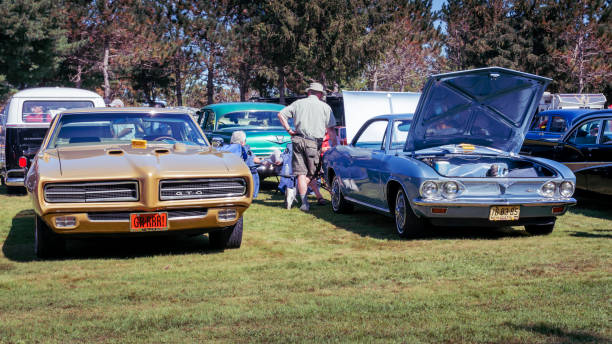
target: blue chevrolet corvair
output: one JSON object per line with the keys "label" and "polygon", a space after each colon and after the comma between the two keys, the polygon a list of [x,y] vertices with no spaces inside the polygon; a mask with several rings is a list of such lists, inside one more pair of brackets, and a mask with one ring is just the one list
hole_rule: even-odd
{"label": "blue chevrolet corvair", "polygon": [[572,197],[575,187],[575,177],[571,170],[556,161],[517,155],[543,92],[550,79],[502,68],[493,67],[431,76],[426,84],[414,115],[389,115],[372,118],[363,125],[349,145],[335,147],[327,152],[324,158],[323,169],[331,190],[333,210],[338,213],[348,212],[357,204],[394,216],[398,234],[403,237],[414,237],[422,234],[429,225],[454,226],[494,226],[523,225],[530,234],[548,234],[552,232],[557,216],[563,215],[576,201]]}

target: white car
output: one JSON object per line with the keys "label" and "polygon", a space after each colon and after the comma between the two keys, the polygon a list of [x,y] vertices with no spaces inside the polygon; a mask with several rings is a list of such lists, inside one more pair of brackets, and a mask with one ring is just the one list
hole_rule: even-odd
{"label": "white car", "polygon": [[22,90],[13,95],[5,105],[0,114],[1,118],[0,137],[0,174],[9,192],[18,191],[24,191],[24,179],[32,159],[38,150],[53,118],[61,111],[76,108],[106,107],[103,98],[95,92],[75,88],[43,87]]}

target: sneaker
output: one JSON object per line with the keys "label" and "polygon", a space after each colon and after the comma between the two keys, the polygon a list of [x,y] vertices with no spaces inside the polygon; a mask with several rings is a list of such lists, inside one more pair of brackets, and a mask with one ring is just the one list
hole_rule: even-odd
{"label": "sneaker", "polygon": [[322,206],[327,204],[327,200],[326,200],[323,198],[319,198],[318,200],[317,198],[317,203],[315,204]]}
{"label": "sneaker", "polygon": [[311,209],[310,208],[308,203],[304,203],[300,206],[300,210],[305,211],[303,212],[307,212]]}
{"label": "sneaker", "polygon": [[296,189],[294,188],[286,188],[285,195],[285,208],[287,209],[291,209],[293,203],[296,199]]}

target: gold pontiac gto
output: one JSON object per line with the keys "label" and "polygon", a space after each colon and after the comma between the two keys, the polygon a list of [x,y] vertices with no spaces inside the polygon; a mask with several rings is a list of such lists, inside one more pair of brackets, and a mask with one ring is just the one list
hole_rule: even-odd
{"label": "gold pontiac gto", "polygon": [[35,253],[42,258],[60,255],[65,250],[65,239],[103,235],[142,235],[160,232],[167,234],[194,234],[209,233],[210,244],[215,248],[237,248],[241,246],[243,225],[242,215],[252,202],[252,176],[241,158],[231,153],[215,151],[209,144],[198,126],[188,114],[179,110],[142,108],[94,108],[69,110],[55,117],[27,174],[25,184],[31,198],[36,215],[35,228]]}

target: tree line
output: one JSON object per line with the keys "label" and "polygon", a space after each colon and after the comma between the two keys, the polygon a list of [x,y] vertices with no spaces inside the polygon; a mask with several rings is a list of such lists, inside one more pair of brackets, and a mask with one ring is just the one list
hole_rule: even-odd
{"label": "tree line", "polygon": [[95,90],[108,99],[119,97],[130,104],[149,103],[161,98],[173,105],[199,106],[220,101],[247,100],[253,96],[282,98],[302,93],[308,82],[319,81],[329,89],[418,91],[429,74],[447,71],[489,66],[506,67],[553,78],[550,91],[571,93],[604,92],[611,100],[612,84],[610,0],[447,0],[440,11],[432,11],[432,0],[260,0],[248,1],[226,0],[0,0],[0,101],[19,89],[40,86],[69,86]]}

